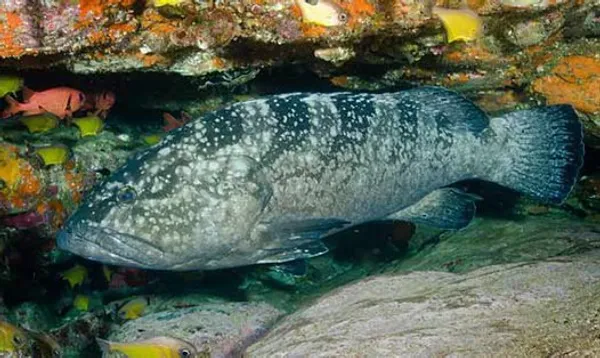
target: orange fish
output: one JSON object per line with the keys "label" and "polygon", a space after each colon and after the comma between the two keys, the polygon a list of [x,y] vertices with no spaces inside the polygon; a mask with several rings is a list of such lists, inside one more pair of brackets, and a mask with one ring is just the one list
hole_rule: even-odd
{"label": "orange fish", "polygon": [[47,112],[51,113],[62,119],[66,117],[70,117],[72,113],[80,109],[85,101],[85,95],[80,91],[67,87],[58,87],[39,92],[35,92],[25,87],[23,89],[24,104],[19,102],[10,96],[5,97],[9,107],[4,110],[3,115],[4,118],[9,117],[23,111],[23,115],[35,115]]}
{"label": "orange fish", "polygon": [[82,108],[84,110],[93,110],[93,114],[98,116],[104,119],[116,101],[116,97],[114,93],[110,91],[104,91],[99,93],[91,94],[86,95],[86,100]]}
{"label": "orange fish", "polygon": [[191,120],[192,118],[190,115],[182,111],[181,114],[181,119],[178,119],[168,113],[164,113],[163,116],[164,122],[165,120],[165,125],[163,126],[163,130],[164,132],[168,132],[172,130],[182,126]]}

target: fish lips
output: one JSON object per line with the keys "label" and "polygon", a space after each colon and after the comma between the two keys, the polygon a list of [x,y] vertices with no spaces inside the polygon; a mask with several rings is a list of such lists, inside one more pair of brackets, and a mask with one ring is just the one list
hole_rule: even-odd
{"label": "fish lips", "polygon": [[58,233],[56,241],[59,249],[71,252],[87,259],[112,265],[148,269],[168,269],[173,266],[181,264],[182,258],[164,252],[159,248],[140,238],[110,229],[90,225],[80,224],[75,227],[68,225]]}

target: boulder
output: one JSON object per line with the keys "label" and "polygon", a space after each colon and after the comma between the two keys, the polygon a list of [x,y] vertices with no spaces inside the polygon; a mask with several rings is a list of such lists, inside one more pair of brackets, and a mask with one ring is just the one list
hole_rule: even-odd
{"label": "boulder", "polygon": [[463,274],[427,271],[371,277],[332,292],[281,321],[267,336],[249,348],[246,357],[368,357],[452,356],[471,357],[496,356],[595,356],[600,354],[600,343],[597,338],[600,321],[598,314],[600,307],[596,298],[600,292],[600,251],[596,250],[586,254],[552,259],[535,263],[504,264],[485,267]]}
{"label": "boulder", "polygon": [[283,312],[265,303],[247,303],[226,302],[222,303],[207,303],[194,307],[177,308],[147,315],[135,320],[131,321],[116,329],[110,334],[109,339],[114,341],[125,342],[161,336],[170,336],[188,341],[195,346],[202,357],[237,357],[249,345],[265,334],[275,321]]}

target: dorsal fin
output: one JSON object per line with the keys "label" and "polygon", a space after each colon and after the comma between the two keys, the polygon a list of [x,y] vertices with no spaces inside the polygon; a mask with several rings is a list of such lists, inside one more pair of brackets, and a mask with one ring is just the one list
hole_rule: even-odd
{"label": "dorsal fin", "polygon": [[29,100],[35,93],[35,91],[34,91],[29,88],[25,86],[23,86],[22,91],[23,94],[23,98],[25,102],[29,101]]}
{"label": "dorsal fin", "polygon": [[441,87],[425,86],[409,90],[410,94],[409,98],[421,105],[421,110],[429,112],[438,120],[445,122],[444,125],[458,129],[463,128],[478,134],[489,126],[489,119],[487,114],[472,102],[459,93]]}

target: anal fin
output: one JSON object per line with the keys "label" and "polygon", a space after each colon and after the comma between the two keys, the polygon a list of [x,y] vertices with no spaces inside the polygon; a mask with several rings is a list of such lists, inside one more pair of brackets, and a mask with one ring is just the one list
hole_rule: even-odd
{"label": "anal fin", "polygon": [[434,191],[423,197],[420,201],[387,217],[388,219],[408,221],[444,229],[455,230],[460,229],[468,225],[475,215],[475,201],[482,199],[475,195],[466,193],[454,188],[442,188]]}

